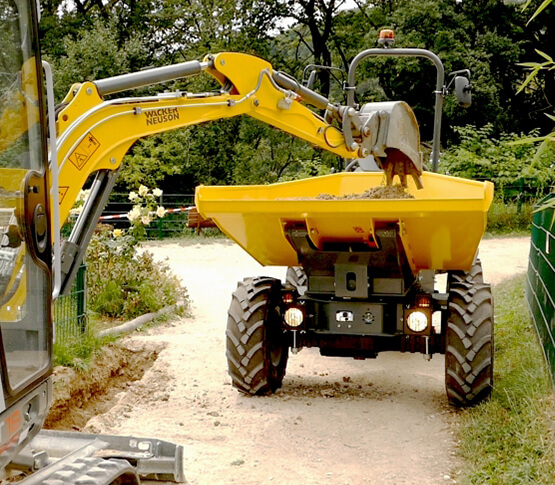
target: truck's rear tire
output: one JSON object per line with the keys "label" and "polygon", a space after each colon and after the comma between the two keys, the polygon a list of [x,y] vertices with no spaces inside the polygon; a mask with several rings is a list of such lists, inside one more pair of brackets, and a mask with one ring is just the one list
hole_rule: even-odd
{"label": "truck's rear tire", "polygon": [[493,334],[494,326],[493,304],[490,285],[474,279],[476,274],[469,273],[466,278],[460,278],[460,275],[449,275],[449,313],[446,329],[445,365],[446,385],[447,396],[450,404],[461,407],[472,406],[490,397],[493,385],[494,338]]}
{"label": "truck's rear tire", "polygon": [[282,330],[279,305],[281,281],[267,277],[247,278],[237,284],[237,290],[233,293],[228,315],[226,335],[226,355],[233,386],[242,392],[253,395],[259,395],[275,392],[281,385],[285,374],[288,356],[288,345]]}

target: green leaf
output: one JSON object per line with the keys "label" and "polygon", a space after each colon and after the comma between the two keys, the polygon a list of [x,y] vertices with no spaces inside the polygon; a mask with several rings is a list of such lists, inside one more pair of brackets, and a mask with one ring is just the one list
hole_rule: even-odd
{"label": "green leaf", "polygon": [[517,94],[523,91],[525,87],[529,85],[536,77],[540,69],[540,67],[538,67],[534,69],[532,73],[531,72],[523,83],[519,88],[517,92]]}
{"label": "green leaf", "polygon": [[551,141],[555,141],[555,132],[554,132],[542,137],[534,137],[522,138],[508,143],[508,145],[512,145],[513,146],[517,145],[530,144],[549,140]]}
{"label": "green leaf", "polygon": [[553,198],[551,199],[534,209],[533,213],[542,212],[540,211],[546,210],[551,208],[555,208],[555,198]]}
{"label": "green leaf", "polygon": [[523,5],[522,10],[523,11],[527,9],[530,4],[531,4],[532,0],[527,0],[525,4]]}
{"label": "green leaf", "polygon": [[549,63],[553,63],[554,62],[553,58],[548,55],[545,53],[537,49],[534,50],[538,53],[538,54],[546,59]]}
{"label": "green leaf", "polygon": [[544,9],[546,9],[552,2],[552,0],[544,0],[544,2],[538,8],[534,13],[533,15],[527,23],[528,26]]}

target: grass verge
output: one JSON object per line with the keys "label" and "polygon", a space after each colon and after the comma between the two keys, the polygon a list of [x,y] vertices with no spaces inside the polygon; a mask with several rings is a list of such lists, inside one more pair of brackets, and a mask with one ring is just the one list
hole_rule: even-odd
{"label": "grass verge", "polygon": [[[97,333],[110,327],[114,327],[124,323],[124,319],[117,319],[99,318],[98,314],[89,313],[89,319],[85,333],[64,339],[54,344],[53,355],[53,365],[58,366],[71,367],[81,371],[88,371],[91,363],[95,357],[105,346],[118,340],[123,335],[108,335],[100,337]],[[167,322],[173,319],[177,316],[189,316],[188,306],[184,306],[172,312],[163,314],[140,326],[136,331],[140,332]]]}
{"label": "grass verge", "polygon": [[199,232],[195,229],[185,229],[181,235],[176,238],[180,243],[189,244],[207,244],[229,240],[226,235],[216,228],[204,228]]}
{"label": "grass verge", "polygon": [[538,339],[525,302],[524,291],[525,276],[521,275],[497,286],[494,290],[496,320],[495,339],[495,384],[492,397],[489,401],[460,413],[460,453],[466,462],[459,479],[461,484],[555,484],[555,398]]}
{"label": "grass verge", "polygon": [[205,245],[220,243],[233,245],[236,244],[218,229],[214,228],[207,228],[202,230],[199,235],[195,230],[187,229],[181,234],[170,238],[160,239],[150,239],[142,242],[141,245],[144,249],[148,249],[150,247],[162,246],[166,244],[177,244],[180,246]]}
{"label": "grass verge", "polygon": [[80,335],[67,338],[60,342],[54,343],[53,356],[53,366],[59,366],[72,367],[84,371],[88,370],[90,364],[93,358],[100,349],[109,342],[115,341],[115,337],[105,337],[101,338],[97,336],[97,329],[94,323],[89,322],[85,332]]}

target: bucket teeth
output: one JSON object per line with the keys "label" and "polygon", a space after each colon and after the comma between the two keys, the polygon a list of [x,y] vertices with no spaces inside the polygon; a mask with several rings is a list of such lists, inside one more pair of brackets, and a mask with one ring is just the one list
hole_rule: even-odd
{"label": "bucket teeth", "polygon": [[407,187],[407,175],[412,176],[416,186],[419,189],[423,188],[423,185],[421,177],[413,162],[407,157],[392,157],[388,157],[381,163],[385,173],[386,183],[389,186],[393,185],[395,176],[399,177],[399,182],[402,187]]}

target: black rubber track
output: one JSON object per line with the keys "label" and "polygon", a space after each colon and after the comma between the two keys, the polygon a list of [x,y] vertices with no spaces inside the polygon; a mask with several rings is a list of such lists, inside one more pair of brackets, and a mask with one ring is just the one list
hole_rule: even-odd
{"label": "black rubber track", "polygon": [[468,278],[462,279],[457,275],[449,275],[449,314],[446,331],[446,349],[445,354],[446,390],[450,404],[461,407],[472,406],[490,397],[493,385],[493,370],[494,342],[493,337],[494,325],[493,304],[490,285],[474,281],[475,275],[469,273]]}
{"label": "black rubber track", "polygon": [[226,354],[229,372],[234,387],[245,393],[257,395],[275,392],[281,385],[285,374],[288,356],[288,346],[282,331],[279,304],[281,281],[267,277],[247,278],[237,284],[237,290],[233,293],[228,315],[226,335]]}
{"label": "black rubber track", "polygon": [[[66,464],[65,466],[40,482],[44,485],[73,485],[94,484],[102,485],[106,484],[115,485],[139,485],[140,481],[135,469],[128,461],[121,459],[106,459],[91,457],[83,457]],[[45,468],[44,473],[49,469]],[[44,472],[38,471],[39,474]]]}

